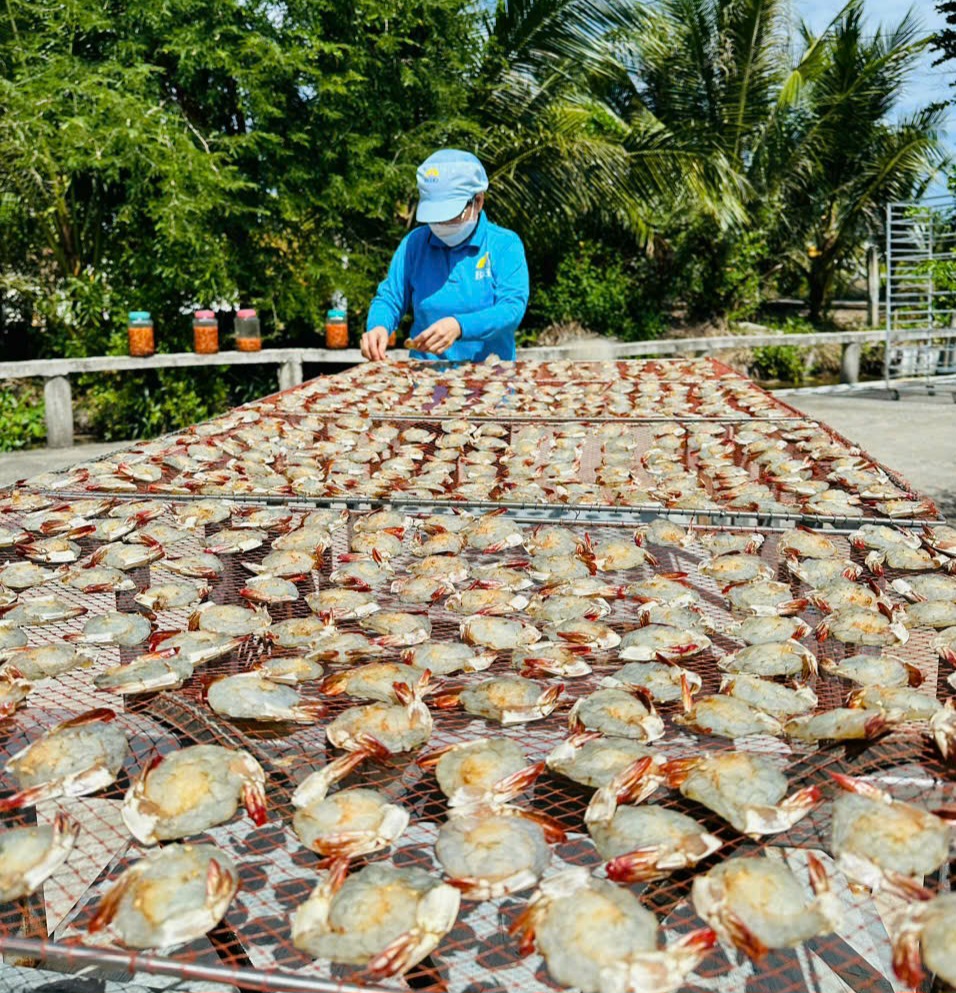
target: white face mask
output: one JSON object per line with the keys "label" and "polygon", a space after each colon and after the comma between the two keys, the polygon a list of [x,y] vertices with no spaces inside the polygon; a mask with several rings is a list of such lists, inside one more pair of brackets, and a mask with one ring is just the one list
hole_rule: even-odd
{"label": "white face mask", "polygon": [[455,247],[468,239],[476,228],[478,221],[478,216],[466,221],[445,222],[428,224],[433,234],[449,247]]}

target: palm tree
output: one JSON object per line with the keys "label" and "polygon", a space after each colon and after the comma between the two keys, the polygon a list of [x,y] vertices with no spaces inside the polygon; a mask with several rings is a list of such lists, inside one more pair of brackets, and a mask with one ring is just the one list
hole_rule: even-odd
{"label": "palm tree", "polygon": [[911,10],[895,28],[881,27],[873,35],[863,21],[863,0],[850,0],[820,39],[803,29],[804,45],[818,52],[817,66],[795,113],[796,126],[779,165],[785,209],[781,214],[790,248],[790,261],[806,277],[811,320],[819,320],[827,311],[838,275],[868,239],[876,239],[883,228],[887,202],[920,196],[930,176],[945,162],[939,135],[944,108],[930,107],[891,122],[892,112],[929,39],[922,36],[918,21]]}

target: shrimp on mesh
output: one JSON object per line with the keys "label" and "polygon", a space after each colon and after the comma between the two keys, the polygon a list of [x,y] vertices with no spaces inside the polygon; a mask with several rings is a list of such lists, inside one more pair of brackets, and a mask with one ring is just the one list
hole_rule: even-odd
{"label": "shrimp on mesh", "polygon": [[919,686],[924,680],[923,674],[917,667],[894,656],[880,653],[879,655],[858,654],[838,660],[820,659],[820,669],[828,675],[840,677],[864,686],[874,685],[890,687],[899,686]]}
{"label": "shrimp on mesh", "polygon": [[794,947],[814,937],[831,933],[841,927],[843,915],[840,900],[832,890],[822,863],[814,854],[807,852],[806,859],[814,898],[807,901],[803,884],[783,861],[765,856],[730,858],[695,878],[693,885],[693,903],[698,914],[712,926],[725,944],[739,949],[753,959],[761,959],[769,949]]}
{"label": "shrimp on mesh", "polygon": [[417,867],[397,868],[381,863],[369,864],[348,877],[348,860],[338,859],[327,870],[319,873],[319,882],[307,900],[296,909],[291,920],[293,944],[318,959],[366,966],[369,976],[380,978],[405,973],[434,950],[456,921],[460,902],[460,892]]}
{"label": "shrimp on mesh", "polygon": [[506,512],[504,508],[499,508],[474,520],[464,532],[468,546],[476,550],[491,553],[523,545],[524,533],[520,526],[506,517],[501,516]]}
{"label": "shrimp on mesh", "polygon": [[648,544],[667,546],[686,547],[693,539],[693,535],[678,524],[664,518],[656,518],[638,531],[638,540],[640,544]]}
{"label": "shrimp on mesh", "polygon": [[750,645],[756,645],[774,642],[799,641],[810,633],[811,627],[799,618],[777,615],[753,616],[725,628],[724,633]]}
{"label": "shrimp on mesh", "polygon": [[553,642],[540,642],[527,648],[515,648],[512,653],[512,665],[523,677],[532,678],[543,676],[553,676],[563,678],[573,678],[588,675],[593,671],[583,656],[590,652],[589,646],[578,644],[560,644]]}
{"label": "shrimp on mesh", "polygon": [[837,865],[856,886],[874,891],[887,888],[911,898],[919,878],[936,871],[948,858],[952,835],[951,825],[944,819],[918,806],[897,800],[868,781],[836,773],[830,775],[843,792],[834,801],[832,823],[831,850]]}
{"label": "shrimp on mesh", "polygon": [[720,692],[742,701],[778,719],[784,719],[805,714],[815,709],[818,703],[817,696],[809,686],[800,684],[790,687],[761,677],[744,674],[730,674],[722,677],[720,688]]}
{"label": "shrimp on mesh", "polygon": [[606,880],[595,878],[582,866],[563,871],[543,881],[525,910],[510,928],[521,935],[520,951],[525,955],[537,947],[554,982],[588,993],[671,993],[681,987],[717,939],[710,927],[686,934],[662,950],[658,948],[659,926],[656,917],[643,907],[633,893]]}
{"label": "shrimp on mesh", "polygon": [[823,588],[841,579],[852,581],[858,579],[862,572],[862,567],[846,559],[834,558],[825,559],[787,559],[786,566],[790,574],[814,589]]}
{"label": "shrimp on mesh", "polygon": [[585,825],[601,857],[607,861],[607,878],[628,883],[664,878],[674,871],[694,865],[722,847],[722,841],[707,832],[701,824],[684,814],[656,805],[637,806],[655,791],[662,781],[659,770],[648,755],[625,768],[594,794],[585,814]]}
{"label": "shrimp on mesh", "polygon": [[840,554],[838,547],[824,534],[805,527],[798,527],[782,534],[778,540],[777,549],[779,553],[789,558],[810,559],[824,560],[837,558]]}
{"label": "shrimp on mesh", "polygon": [[784,732],[787,737],[812,742],[823,740],[856,740],[871,739],[879,736],[887,729],[889,722],[886,715],[881,711],[873,709],[840,707],[827,710],[819,714],[798,716],[788,720],[784,726]]}
{"label": "shrimp on mesh", "polygon": [[646,746],[632,738],[606,737],[599,732],[589,731],[577,731],[553,748],[545,760],[549,769],[573,781],[596,789],[608,785],[614,777],[640,759],[652,756],[654,769],[658,774],[664,760]]}
{"label": "shrimp on mesh", "polygon": [[17,792],[0,800],[0,812],[10,811],[62,796],[71,797],[85,796],[112,784],[118,775],[129,752],[129,744],[123,731],[109,723],[117,716],[113,710],[102,708],[88,711],[57,725],[13,755],[7,762],[6,769],[14,778],[18,787]]}
{"label": "shrimp on mesh", "polygon": [[56,677],[70,671],[79,666],[89,666],[94,660],[94,656],[87,651],[75,648],[71,643],[49,643],[37,646],[23,646],[0,651],[0,661],[4,662],[3,672],[8,670],[15,673],[17,677],[33,682]]}
{"label": "shrimp on mesh", "polygon": [[600,687],[605,688],[621,688],[631,690],[637,689],[645,692],[654,702],[663,703],[681,700],[683,696],[682,679],[686,681],[691,693],[695,694],[701,689],[702,681],[698,674],[686,669],[671,661],[631,662],[601,680]]}
{"label": "shrimp on mesh", "polygon": [[685,679],[685,689],[683,697],[683,714],[674,718],[675,723],[692,728],[700,733],[732,738],[758,734],[777,736],[783,734],[783,726],[777,718],[735,696],[716,694],[693,698]]}
{"label": "shrimp on mesh", "polygon": [[656,624],[644,619],[638,627],[626,633],[621,640],[618,650],[618,655],[621,659],[635,661],[668,660],[677,660],[694,656],[708,650],[711,646],[711,640],[699,629],[686,630],[663,624]]}
{"label": "shrimp on mesh", "polygon": [[73,848],[80,829],[77,821],[60,811],[51,823],[12,828],[0,831],[0,905],[32,894],[67,860]]}
{"label": "shrimp on mesh", "polygon": [[211,709],[221,715],[236,719],[262,721],[286,721],[307,724],[315,723],[326,714],[326,706],[318,701],[304,701],[293,687],[270,680],[257,670],[218,678],[209,685],[205,696]]}
{"label": "shrimp on mesh", "polygon": [[377,635],[374,642],[384,648],[413,646],[427,641],[431,634],[432,626],[426,613],[418,613],[384,610],[380,610],[363,617],[359,622],[359,626],[365,630]]}
{"label": "shrimp on mesh", "polygon": [[734,586],[724,594],[733,609],[748,612],[758,616],[771,616],[775,615],[786,616],[799,613],[809,605],[809,600],[805,598],[793,598],[789,585],[773,580],[759,580]]}
{"label": "shrimp on mesh", "polygon": [[585,541],[581,554],[585,561],[593,563],[594,568],[599,572],[610,572],[627,571],[639,568],[646,564],[654,566],[658,565],[658,560],[639,543],[640,535],[636,532],[630,540],[618,538],[605,538],[593,545],[589,535],[585,535]]}
{"label": "shrimp on mesh", "polygon": [[642,691],[610,688],[603,688],[575,701],[569,714],[569,725],[572,732],[586,730],[597,731],[610,736],[633,738],[640,741],[652,741],[661,738],[664,733],[664,723],[657,714],[651,701]]}
{"label": "shrimp on mesh", "polygon": [[248,752],[215,745],[194,745],[160,756],[147,766],[125,795],[121,811],[124,822],[136,839],[144,845],[190,837],[231,820],[241,801],[255,825],[262,826],[267,820],[266,779],[262,767]]}
{"label": "shrimp on mesh", "polygon": [[755,838],[789,829],[819,803],[822,793],[819,787],[814,786],[801,789],[785,799],[788,787],[787,779],[770,758],[759,754],[737,751],[726,751],[671,761],[664,766],[663,772],[670,787],[679,789],[683,795],[708,807],[742,833]]}
{"label": "shrimp on mesh", "polygon": [[324,767],[310,774],[297,788],[292,797],[292,802],[296,809],[293,819],[293,829],[303,844],[324,856],[349,859],[390,847],[404,832],[409,822],[409,813],[398,805],[390,803],[379,791],[363,787],[343,789],[329,795],[329,788],[346,776],[370,756],[385,757],[388,753],[376,742],[369,739],[363,747],[339,757]]}
{"label": "shrimp on mesh", "polygon": [[815,655],[797,641],[790,640],[783,642],[773,642],[748,646],[735,652],[720,657],[717,662],[718,668],[726,672],[767,677],[780,676],[805,676],[817,673],[818,663]]}
{"label": "shrimp on mesh", "polygon": [[304,598],[310,609],[320,617],[334,620],[347,620],[358,619],[380,609],[377,598],[370,593],[338,587],[331,587],[308,595]]}
{"label": "shrimp on mesh", "polygon": [[916,990],[922,982],[925,967],[947,985],[956,987],[956,942],[952,939],[956,931],[956,893],[946,893],[933,897],[929,891],[924,891],[916,902],[911,903],[905,912],[893,942],[893,965],[897,977],[909,987]]}
{"label": "shrimp on mesh", "polygon": [[466,644],[481,646],[497,652],[511,650],[521,646],[533,645],[541,639],[541,632],[538,628],[518,620],[502,617],[478,615],[464,619],[460,626],[460,637]]}
{"label": "shrimp on mesh", "polygon": [[423,768],[434,768],[439,787],[446,797],[487,801],[510,799],[529,787],[543,770],[545,764],[528,765],[527,759],[519,746],[508,738],[480,738],[436,749],[419,757],[416,763]]}
{"label": "shrimp on mesh", "polygon": [[261,607],[248,608],[236,605],[206,602],[198,607],[188,618],[188,631],[206,631],[231,637],[240,638],[264,635],[272,624],[272,618],[266,609]]}
{"label": "shrimp on mesh", "polygon": [[517,676],[502,676],[493,678],[459,689],[447,691],[436,698],[436,706],[443,709],[460,707],[469,713],[507,726],[544,719],[554,710],[563,691],[563,684],[557,684],[544,687],[535,681]]}
{"label": "shrimp on mesh", "polygon": [[891,608],[882,603],[878,611],[855,607],[842,608],[827,616],[816,628],[815,635],[821,642],[831,636],[845,644],[876,646],[904,645],[909,637],[909,632],[899,618],[902,608],[898,607]]}
{"label": "shrimp on mesh", "polygon": [[193,675],[193,665],[187,659],[180,657],[174,651],[150,653],[140,656],[128,663],[110,667],[98,674],[93,681],[96,688],[125,695],[131,695],[178,688]]}
{"label": "shrimp on mesh", "polygon": [[410,685],[421,675],[420,671],[405,663],[373,662],[344,671],[335,673],[325,678],[321,686],[321,691],[328,696],[346,695],[359,700],[371,700],[392,703],[399,702],[394,685],[403,683]]}
{"label": "shrimp on mesh", "polygon": [[528,597],[501,589],[479,587],[455,592],[444,602],[445,609],[457,614],[472,615],[503,615],[520,612],[529,605]]}
{"label": "shrimp on mesh", "polygon": [[172,844],[151,852],[124,872],[102,899],[88,926],[89,932],[96,932],[111,924],[125,945],[134,948],[167,948],[183,944],[202,936],[221,920],[238,887],[238,872],[234,864],[222,851],[211,845]]}
{"label": "shrimp on mesh", "polygon": [[764,535],[752,532],[707,531],[698,533],[697,540],[713,557],[733,553],[739,553],[754,555],[758,552],[764,541]]}
{"label": "shrimp on mesh", "polygon": [[491,666],[497,656],[494,652],[478,653],[470,646],[455,642],[425,642],[418,645],[407,648],[401,653],[401,661],[420,670],[429,669],[435,676],[443,676],[460,671],[469,672],[482,671]]}
{"label": "shrimp on mesh", "polygon": [[902,616],[902,622],[906,628],[924,627],[939,630],[943,630],[956,625],[956,601],[948,600],[921,600],[908,606]]}
{"label": "shrimp on mesh", "polygon": [[851,692],[846,702],[849,708],[860,708],[882,712],[889,721],[929,721],[943,708],[943,704],[933,695],[922,692],[918,689],[907,686],[884,687],[877,684],[865,686]]}
{"label": "shrimp on mesh", "polygon": [[700,571],[713,579],[723,588],[759,580],[770,580],[773,576],[773,569],[756,555],[749,555],[742,553],[731,553],[712,557],[699,565]]}
{"label": "shrimp on mesh", "polygon": [[349,708],[338,715],[326,728],[326,737],[333,746],[350,751],[363,751],[368,749],[370,739],[389,753],[396,754],[411,751],[423,745],[430,737],[433,727],[433,718],[424,699],[435,688],[431,686],[431,672],[424,670],[415,684],[397,683],[393,687],[398,702],[393,704],[381,702]]}

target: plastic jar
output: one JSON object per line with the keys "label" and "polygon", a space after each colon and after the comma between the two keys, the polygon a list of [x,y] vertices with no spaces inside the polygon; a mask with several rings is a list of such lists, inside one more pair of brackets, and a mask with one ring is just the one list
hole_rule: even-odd
{"label": "plastic jar", "polygon": [[259,320],[253,308],[238,310],[235,323],[235,336],[236,348],[240,351],[260,351],[262,346]]}
{"label": "plastic jar", "polygon": [[195,312],[193,324],[194,340],[194,351],[198,354],[213,354],[219,352],[218,325],[214,312],[209,310],[200,310]]}
{"label": "plastic jar", "polygon": [[135,311],[128,314],[128,325],[129,355],[137,357],[148,357],[155,353],[154,326],[149,312],[141,311]]}
{"label": "plastic jar", "polygon": [[325,327],[325,341],[327,349],[343,349],[348,347],[348,330],[345,310],[336,309],[327,311]]}

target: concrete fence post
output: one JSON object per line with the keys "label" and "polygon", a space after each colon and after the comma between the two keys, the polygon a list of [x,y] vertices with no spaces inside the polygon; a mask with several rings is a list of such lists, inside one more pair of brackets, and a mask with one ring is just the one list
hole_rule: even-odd
{"label": "concrete fence post", "polygon": [[876,245],[870,245],[867,250],[867,284],[868,288],[867,307],[867,327],[876,328],[880,326],[880,259],[879,250]]}
{"label": "concrete fence post", "polygon": [[69,377],[64,375],[46,378],[44,385],[45,415],[47,431],[47,446],[51,448],[64,448],[73,446],[74,426],[71,387]]}
{"label": "concrete fence post", "polygon": [[303,381],[303,372],[301,359],[297,358],[293,358],[279,365],[278,379],[280,391],[288,390],[295,386],[300,385]]}

